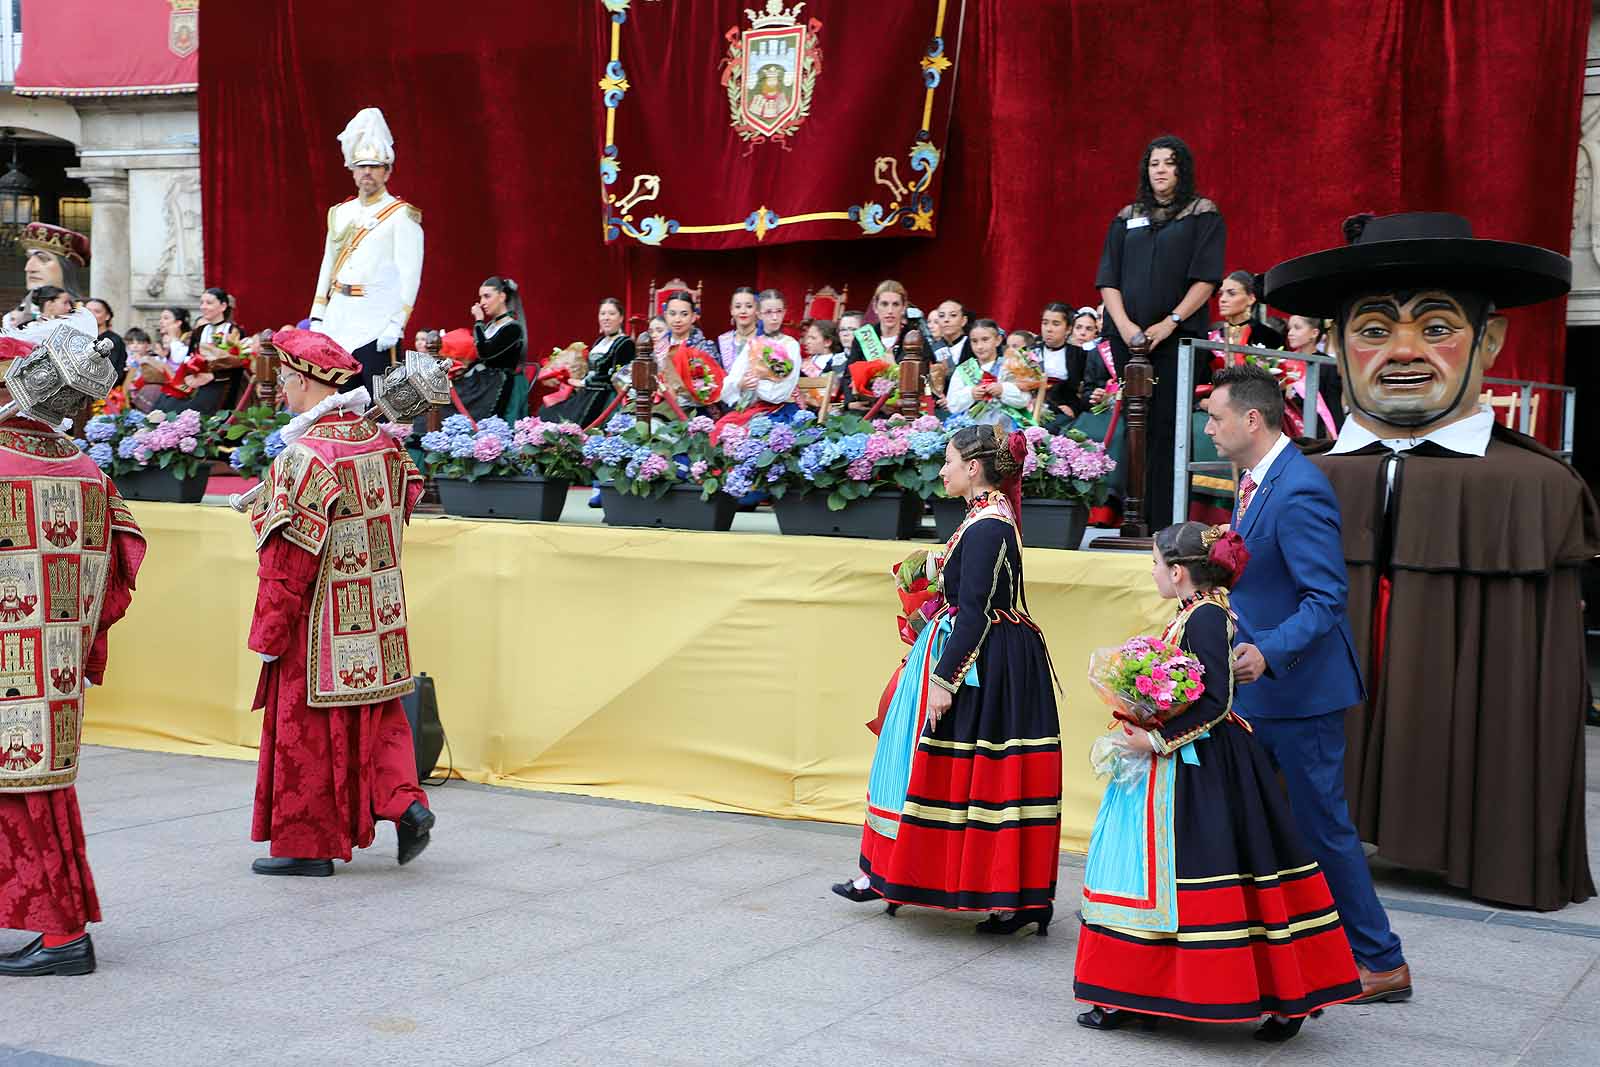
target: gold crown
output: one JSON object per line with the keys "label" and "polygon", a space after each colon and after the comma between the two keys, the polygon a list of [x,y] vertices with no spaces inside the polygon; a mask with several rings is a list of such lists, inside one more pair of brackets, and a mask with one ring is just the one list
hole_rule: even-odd
{"label": "gold crown", "polygon": [[40,250],[51,252],[80,266],[87,266],[89,246],[87,238],[83,235],[65,228],[35,221],[25,226],[17,242],[25,252]]}

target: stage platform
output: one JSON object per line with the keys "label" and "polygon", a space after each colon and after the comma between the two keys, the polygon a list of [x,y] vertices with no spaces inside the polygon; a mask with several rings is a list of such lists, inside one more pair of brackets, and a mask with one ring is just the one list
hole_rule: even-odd
{"label": "stage platform", "polygon": [[[916,545],[858,540],[685,532],[418,517],[406,535],[405,564],[414,666],[435,678],[454,771],[469,781],[695,808],[847,823],[859,822],[874,739],[864,726],[905,649],[896,636],[889,568]],[[85,741],[94,744],[253,760],[261,724],[250,708],[260,661],[244,646],[255,594],[255,554],[246,518],[222,506],[133,503],[150,545],[131,611],[112,633],[107,684],[89,696]],[[1086,751],[1109,717],[1083,679],[1091,650],[1162,626],[1172,608],[1156,596],[1143,555],[1028,549],[1025,553],[1028,597],[1063,684],[1064,846],[1084,849],[1102,788],[1089,771]]]}

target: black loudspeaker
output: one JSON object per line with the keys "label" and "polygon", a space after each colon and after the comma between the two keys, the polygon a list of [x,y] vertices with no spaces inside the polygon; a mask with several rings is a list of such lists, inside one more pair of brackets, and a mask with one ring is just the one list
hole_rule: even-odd
{"label": "black loudspeaker", "polygon": [[434,680],[425,673],[414,676],[414,688],[412,693],[402,698],[402,703],[410,728],[413,740],[418,780],[422,781],[432,776],[445,742],[444,732],[439,716]]}

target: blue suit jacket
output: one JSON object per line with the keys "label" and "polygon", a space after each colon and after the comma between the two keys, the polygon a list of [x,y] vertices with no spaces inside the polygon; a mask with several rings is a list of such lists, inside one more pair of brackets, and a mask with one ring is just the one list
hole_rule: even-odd
{"label": "blue suit jacket", "polygon": [[1247,718],[1301,718],[1342,710],[1363,701],[1365,693],[1347,615],[1347,577],[1337,499],[1325,475],[1292,445],[1279,454],[1241,521],[1235,508],[1233,527],[1244,540],[1251,556],[1244,573],[1231,592],[1231,602],[1240,620],[1239,639],[1256,644],[1268,664],[1268,672],[1256,682],[1236,689],[1236,709]]}

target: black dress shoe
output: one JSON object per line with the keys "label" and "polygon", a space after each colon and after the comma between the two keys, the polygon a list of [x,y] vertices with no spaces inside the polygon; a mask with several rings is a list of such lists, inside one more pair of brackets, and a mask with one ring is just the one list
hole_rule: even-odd
{"label": "black dress shoe", "polygon": [[261,875],[284,876],[326,877],[334,875],[333,861],[329,859],[301,859],[285,857],[269,857],[255,860],[252,864],[252,872]]}
{"label": "black dress shoe", "polygon": [[1076,1018],[1079,1024],[1088,1028],[1106,1031],[1116,1030],[1143,1017],[1140,1013],[1125,1010],[1109,1009],[1096,1006],[1087,1011],[1079,1014]]}
{"label": "black dress shoe", "polygon": [[1048,927],[1053,917],[1053,904],[1039,908],[1020,909],[1005,920],[993,914],[975,927],[978,933],[988,935],[1007,935],[1012,934],[1030,924],[1037,924],[1037,936],[1048,937]]}
{"label": "black dress shoe", "polygon": [[832,892],[854,902],[865,902],[880,899],[882,895],[872,888],[862,889],[856,887],[852,880],[831,885]]}
{"label": "black dress shoe", "polygon": [[45,948],[42,936],[20,954],[0,958],[0,977],[12,977],[58,975],[88,975],[96,969],[96,961],[91,938],[87,933],[71,943],[55,948]]}
{"label": "black dress shoe", "polygon": [[1271,1043],[1281,1043],[1289,1040],[1298,1034],[1304,1024],[1304,1016],[1299,1016],[1282,1020],[1275,1016],[1268,1016],[1254,1034],[1254,1038],[1259,1041]]}
{"label": "black dress shoe", "polygon": [[42,936],[34,938],[34,941],[21,948],[0,955],[0,959],[8,960],[17,958],[31,953],[42,946],[43,940]]}
{"label": "black dress shoe", "polygon": [[436,821],[436,816],[419,801],[414,801],[396,822],[398,844],[397,863],[403,867],[421,854],[430,844],[430,831]]}

